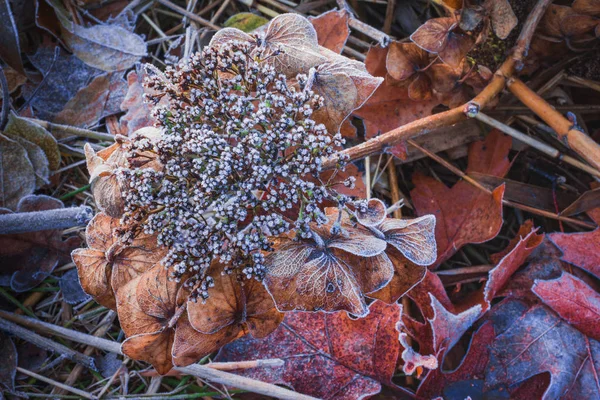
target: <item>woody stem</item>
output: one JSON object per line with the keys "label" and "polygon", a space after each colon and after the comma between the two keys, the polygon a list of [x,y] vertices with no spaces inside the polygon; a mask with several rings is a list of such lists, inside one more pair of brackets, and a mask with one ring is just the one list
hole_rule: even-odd
{"label": "woody stem", "polygon": [[371,155],[383,152],[390,147],[420,135],[428,133],[436,129],[452,125],[467,119],[465,110],[469,103],[476,103],[481,110],[505,88],[507,79],[511,77],[517,68],[521,67],[522,61],[528,50],[534,31],[552,0],[539,0],[525,22],[511,57],[507,58],[484,89],[470,102],[447,111],[426,117],[396,128],[362,143],[339,152],[323,160],[323,169],[333,169],[345,159],[351,161],[361,159]]}

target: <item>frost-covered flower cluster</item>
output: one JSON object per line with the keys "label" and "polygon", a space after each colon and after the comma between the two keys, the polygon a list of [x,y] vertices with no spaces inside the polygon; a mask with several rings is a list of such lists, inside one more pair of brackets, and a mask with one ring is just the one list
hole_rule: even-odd
{"label": "frost-covered flower cluster", "polygon": [[206,297],[211,281],[205,274],[212,261],[217,260],[248,277],[262,278],[264,274],[264,251],[270,251],[272,237],[294,229],[300,237],[310,237],[310,222],[323,223],[327,221],[320,205],[325,199],[342,205],[349,200],[332,189],[335,184],[354,185],[352,178],[342,182],[325,182],[320,179],[321,158],[332,154],[344,143],[340,133],[332,134],[311,118],[312,112],[323,105],[323,99],[311,91],[305,75],[289,81],[271,65],[253,54],[251,44],[234,41],[216,49],[210,47],[173,67],[168,67],[164,74],[155,74],[147,78],[146,84],[155,94],[147,98],[157,106],[152,111],[162,131],[158,140],[132,140],[130,158],[154,152],[163,168],[137,168],[123,169],[119,172],[125,205],[124,221],[136,223],[147,234],[157,234],[159,243],[170,249],[164,263],[172,269],[175,280],[191,273],[198,287],[197,294]]}

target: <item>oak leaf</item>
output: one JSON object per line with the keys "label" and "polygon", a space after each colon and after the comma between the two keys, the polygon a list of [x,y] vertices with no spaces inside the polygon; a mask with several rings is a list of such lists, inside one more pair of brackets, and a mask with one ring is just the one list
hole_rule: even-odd
{"label": "oak leaf", "polygon": [[[438,266],[453,255],[459,248],[468,243],[481,243],[496,237],[502,225],[502,201],[504,186],[497,187],[491,195],[484,192],[465,181],[460,181],[451,188],[432,178],[418,174],[412,178],[416,187],[410,192],[418,215],[431,214],[436,215],[436,238],[438,254],[434,267]],[[510,166],[508,154],[512,142],[511,138],[497,131],[492,131],[484,141],[474,143],[470,146],[467,172],[479,172],[502,177],[506,174]]]}
{"label": "oak leaf", "polygon": [[391,383],[400,349],[396,331],[394,327],[400,313],[400,306],[396,304],[387,305],[377,301],[370,305],[370,313],[363,319],[353,319],[342,313],[329,314],[325,313],[288,313],[279,328],[265,339],[254,339],[247,336],[223,348],[217,357],[217,361],[235,361],[251,359],[280,358],[286,362],[282,368],[268,369],[256,368],[244,371],[243,375],[268,382],[288,385],[298,392],[325,399],[360,399],[377,394],[384,385],[405,395],[405,391]]}
{"label": "oak leaf", "polygon": [[553,233],[548,235],[549,239],[561,250],[563,254],[561,260],[572,264],[585,270],[600,278],[600,227],[590,232],[566,233]]}

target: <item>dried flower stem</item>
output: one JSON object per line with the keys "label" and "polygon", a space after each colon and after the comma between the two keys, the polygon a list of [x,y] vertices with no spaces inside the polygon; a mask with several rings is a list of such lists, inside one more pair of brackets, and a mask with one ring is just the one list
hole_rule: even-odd
{"label": "dried flower stem", "polygon": [[[559,215],[532,207],[517,203],[508,200],[502,199],[502,203],[503,205],[515,208],[548,218],[554,219],[591,229],[595,229],[596,226],[587,222]],[[492,191],[468,175],[439,156],[420,146],[412,140],[409,139],[407,142],[460,177],[477,188],[491,195]]]}
{"label": "dried flower stem", "polygon": [[97,399],[97,397],[90,394],[90,393],[56,381],[28,370],[20,367],[16,367],[17,371],[41,381],[49,384],[61,389],[61,390],[70,392],[87,399]]}
{"label": "dried flower stem", "polygon": [[560,140],[567,146],[576,152],[597,169],[600,169],[600,145],[597,143],[566,118],[526,85],[518,79],[510,79],[508,83],[508,88],[517,98],[550,126],[557,134]]}
{"label": "dried flower stem", "polygon": [[11,100],[6,77],[2,68],[0,66],[0,84],[2,92],[2,106],[0,116],[0,129],[3,130],[7,121],[10,108]]}
{"label": "dried flower stem", "polygon": [[93,210],[87,206],[63,208],[42,211],[4,214],[0,215],[0,234],[13,234],[40,231],[56,229],[63,229],[78,226],[84,226],[90,221],[93,216]]}
{"label": "dried flower stem", "polygon": [[534,31],[552,0],[539,0],[526,21],[520,35],[511,57],[505,60],[486,87],[470,102],[447,111],[429,116],[404,125],[378,136],[356,146],[346,149],[323,160],[323,169],[333,169],[345,156],[351,161],[361,159],[367,156],[382,152],[392,146],[420,135],[428,133],[435,129],[455,124],[468,118],[465,114],[467,106],[471,103],[477,104],[481,110],[504,89],[507,79],[511,77],[517,67],[521,65],[523,58],[529,47]]}
{"label": "dried flower stem", "polygon": [[[18,337],[41,348],[52,352],[84,366],[85,367],[97,371],[97,367],[93,358],[85,355],[37,334],[16,324],[0,318],[0,330],[9,333]],[[22,318],[29,318],[15,315],[15,317]]]}
{"label": "dried flower stem", "polygon": [[115,139],[113,135],[76,127],[65,125],[52,123],[50,122],[33,118],[26,118],[26,119],[39,125],[50,132],[58,131],[62,134],[59,136],[70,135],[83,137],[105,141],[113,142]]}

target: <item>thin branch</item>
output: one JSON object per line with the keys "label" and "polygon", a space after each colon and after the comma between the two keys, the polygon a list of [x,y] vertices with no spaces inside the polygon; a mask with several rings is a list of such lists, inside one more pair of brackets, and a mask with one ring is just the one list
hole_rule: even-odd
{"label": "thin branch", "polygon": [[69,228],[77,226],[86,226],[93,216],[93,212],[91,208],[86,206],[75,207],[63,208],[32,212],[10,213],[0,215],[0,234],[12,234]]}
{"label": "thin branch", "polygon": [[[278,386],[220,371],[211,368],[211,363],[205,365],[196,364],[186,367],[177,367],[174,369],[185,374],[195,376],[199,378],[237,388],[265,395],[282,399],[316,400],[310,396],[300,394]],[[122,355],[120,343],[112,341],[41,321],[0,310],[0,319],[0,323],[10,324],[27,332],[32,333],[27,330],[2,319],[1,318],[15,322],[32,329],[62,337],[75,342],[92,346],[105,351]],[[225,363],[220,363],[219,368],[223,369]],[[1,324],[0,329],[3,329]]]}
{"label": "thin branch", "polygon": [[11,102],[10,95],[6,78],[3,68],[0,65],[0,83],[2,91],[2,107],[0,117],[0,130],[3,130],[7,121]]}
{"label": "thin branch", "polygon": [[420,135],[428,133],[435,129],[451,125],[466,119],[465,111],[467,106],[471,103],[477,104],[481,110],[504,89],[507,79],[511,77],[517,68],[522,64],[522,60],[528,50],[534,31],[552,0],[539,0],[525,22],[516,45],[512,52],[512,56],[505,60],[486,87],[473,99],[468,103],[444,112],[432,115],[407,124],[375,137],[365,142],[337,153],[330,157],[323,160],[323,169],[329,169],[334,168],[344,159],[351,161],[360,159],[383,151],[392,146]]}
{"label": "thin branch", "polygon": [[103,133],[81,128],[71,126],[53,123],[33,118],[25,118],[28,120],[37,124],[41,126],[50,132],[57,131],[63,134],[89,138],[94,139],[105,141],[109,141],[113,142],[116,138],[114,136],[109,134]]}
{"label": "thin branch", "polygon": [[[9,333],[18,337],[41,348],[59,355],[95,371],[98,371],[93,358],[85,355],[37,334],[16,324],[0,318],[0,330]],[[27,317],[19,317],[23,319]]]}
{"label": "thin branch", "polygon": [[89,393],[84,391],[62,383],[56,381],[23,368],[17,367],[17,371],[41,381],[47,383],[56,387],[75,394],[84,398],[93,400],[98,398]]}

